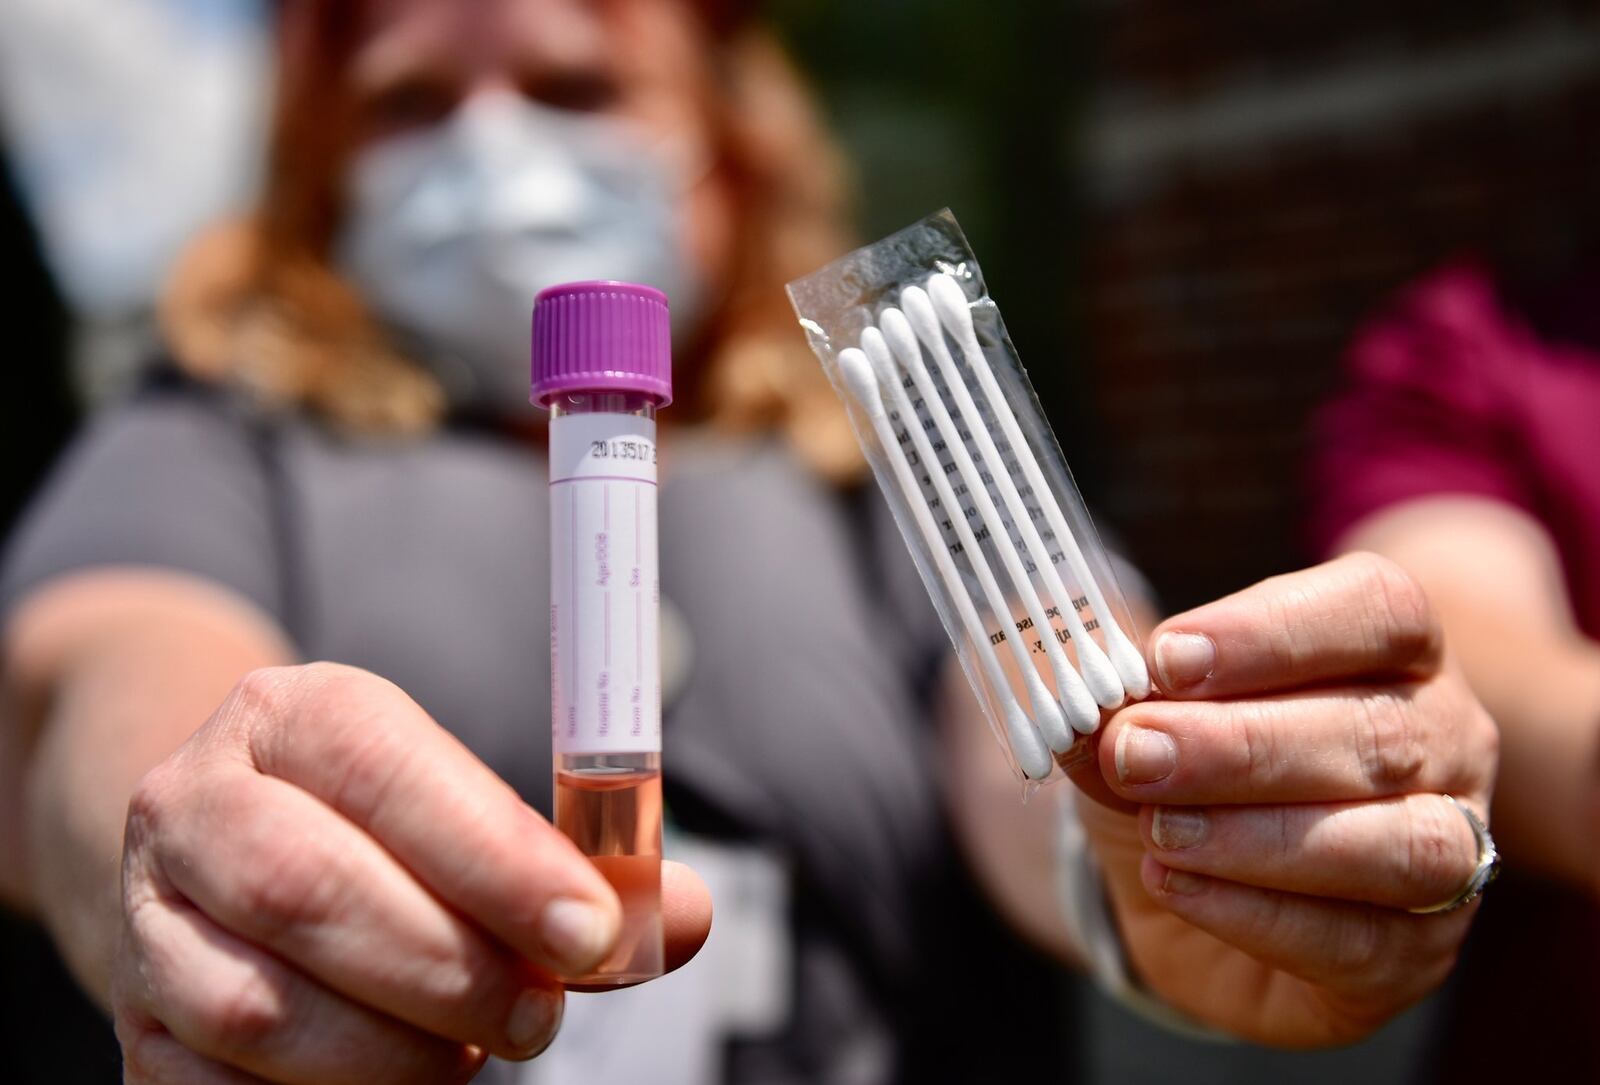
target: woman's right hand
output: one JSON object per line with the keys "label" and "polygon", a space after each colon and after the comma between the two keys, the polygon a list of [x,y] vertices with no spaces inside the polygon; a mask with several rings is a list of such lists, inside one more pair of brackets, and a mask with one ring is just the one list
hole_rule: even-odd
{"label": "woman's right hand", "polygon": [[[556,1033],[563,1007],[562,975],[580,974],[604,959],[619,933],[620,906],[610,886],[569,842],[393,684],[356,668],[315,664],[253,671],[190,740],[142,779],[130,802],[123,852],[122,933],[112,984],[112,1006],[129,1082],[204,1084],[247,1082],[444,1082],[470,1079],[487,1054],[526,1059],[540,1052]],[[691,957],[709,930],[710,902],[703,885],[686,868],[667,863],[662,880],[669,966]]]}

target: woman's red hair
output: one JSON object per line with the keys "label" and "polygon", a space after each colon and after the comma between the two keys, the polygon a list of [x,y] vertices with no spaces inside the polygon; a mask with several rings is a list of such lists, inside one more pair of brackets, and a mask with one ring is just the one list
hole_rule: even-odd
{"label": "woman's red hair", "polygon": [[[284,64],[280,73],[262,193],[254,215],[204,233],[181,260],[164,299],[162,318],[177,360],[187,371],[208,379],[238,381],[273,401],[304,407],[339,429],[363,433],[416,434],[437,425],[446,407],[439,387],[425,369],[395,351],[357,293],[333,268],[330,255],[341,218],[342,175],[353,148],[357,120],[345,73],[364,32],[365,3],[289,0],[282,14]],[[674,418],[745,432],[780,430],[807,461],[830,478],[858,471],[859,457],[841,411],[794,324],[782,285],[836,256],[848,246],[845,171],[799,77],[769,35],[732,15],[737,5],[722,4],[705,21],[708,91],[703,97],[715,160],[735,204],[727,290],[690,345],[695,364],[681,368]]]}

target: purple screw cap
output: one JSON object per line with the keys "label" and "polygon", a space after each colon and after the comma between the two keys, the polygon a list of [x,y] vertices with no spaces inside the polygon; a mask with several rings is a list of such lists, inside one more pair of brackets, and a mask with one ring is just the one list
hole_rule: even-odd
{"label": "purple screw cap", "polygon": [[536,296],[532,317],[531,401],[545,407],[560,394],[588,392],[637,392],[655,397],[658,406],[669,404],[672,398],[670,321],[667,295],[651,286],[617,281],[585,281],[550,286]]}

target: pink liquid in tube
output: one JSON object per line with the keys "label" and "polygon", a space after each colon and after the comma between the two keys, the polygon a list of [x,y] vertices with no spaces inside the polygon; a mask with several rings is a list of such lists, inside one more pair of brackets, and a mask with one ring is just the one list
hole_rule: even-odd
{"label": "pink liquid in tube", "polygon": [[552,744],[556,824],[611,882],[623,905],[623,928],[615,952],[591,974],[564,978],[584,986],[622,985],[657,976],[663,971],[661,904],[661,715],[655,411],[670,400],[670,333],[666,297],[650,287],[618,282],[583,282],[550,287],[535,302],[532,399],[550,410]]}

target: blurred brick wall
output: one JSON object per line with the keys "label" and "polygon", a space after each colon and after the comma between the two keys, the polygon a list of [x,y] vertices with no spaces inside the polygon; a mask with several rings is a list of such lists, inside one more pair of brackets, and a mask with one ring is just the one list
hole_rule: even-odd
{"label": "blurred brick wall", "polygon": [[1308,560],[1299,541],[1300,473],[1308,411],[1334,385],[1342,346],[1362,317],[1402,283],[1460,252],[1473,250],[1512,264],[1556,266],[1600,233],[1600,4],[1567,2],[1391,2],[1129,0],[1092,4],[1099,55],[1083,161],[1090,188],[1085,303],[1098,413],[1117,453],[1104,510],[1172,605],[1187,605]]}

